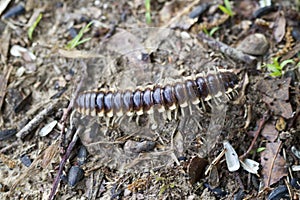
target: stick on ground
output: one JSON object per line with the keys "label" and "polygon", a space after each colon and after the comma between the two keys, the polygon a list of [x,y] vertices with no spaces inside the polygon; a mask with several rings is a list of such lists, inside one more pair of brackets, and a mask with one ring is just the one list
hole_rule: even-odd
{"label": "stick on ground", "polygon": [[202,32],[198,34],[197,37],[199,41],[204,43],[211,47],[214,50],[219,51],[232,58],[236,60],[237,60],[241,61],[250,65],[255,65],[257,61],[256,57],[246,54],[234,48],[233,48],[222,42],[218,41]]}

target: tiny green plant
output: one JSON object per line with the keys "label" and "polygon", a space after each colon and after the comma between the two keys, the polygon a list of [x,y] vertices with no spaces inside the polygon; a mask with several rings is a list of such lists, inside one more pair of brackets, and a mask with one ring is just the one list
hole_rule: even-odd
{"label": "tiny green plant", "polygon": [[145,0],[145,7],[146,13],[145,14],[146,22],[147,24],[151,24],[151,1],[149,0]]}
{"label": "tiny green plant", "polygon": [[71,49],[73,49],[79,45],[86,42],[90,40],[92,38],[86,38],[82,39],[84,33],[88,31],[90,26],[91,26],[93,22],[91,22],[86,25],[87,26],[82,27],[78,34],[70,41],[68,43],[66,47],[66,48],[70,50]]}
{"label": "tiny green plant", "polygon": [[221,28],[217,26],[218,27],[213,27],[212,30],[211,28],[209,32],[205,27],[203,30],[204,33],[212,37],[215,32]]}
{"label": "tiny green plant", "polygon": [[270,76],[274,77],[278,77],[283,75],[284,71],[283,72],[284,67],[288,64],[295,64],[295,62],[291,59],[285,60],[281,62],[279,62],[280,57],[276,57],[272,59],[273,63],[264,65],[263,67],[266,67],[270,73]]}
{"label": "tiny green plant", "polygon": [[166,178],[162,177],[156,177],[156,181],[158,182],[162,182],[162,184],[160,188],[159,195],[159,196],[163,195],[163,194],[166,190],[171,189],[175,187],[175,184],[173,183],[169,183],[169,182]]}
{"label": "tiny green plant", "polygon": [[266,147],[259,147],[256,149],[252,149],[250,152],[251,156],[252,155],[256,153],[260,153],[264,151],[265,151]]}
{"label": "tiny green plant", "polygon": [[230,2],[229,0],[224,0],[224,5],[226,6],[220,5],[218,6],[221,11],[226,14],[227,14],[232,17],[234,14],[231,7]]}
{"label": "tiny green plant", "polygon": [[262,152],[267,148],[265,147],[260,147],[256,149],[257,154],[258,153]]}
{"label": "tiny green plant", "polygon": [[32,25],[32,27],[31,25],[27,32],[28,36],[28,37],[31,41],[33,37],[33,33],[35,29],[41,20],[43,15],[40,13],[35,21]]}

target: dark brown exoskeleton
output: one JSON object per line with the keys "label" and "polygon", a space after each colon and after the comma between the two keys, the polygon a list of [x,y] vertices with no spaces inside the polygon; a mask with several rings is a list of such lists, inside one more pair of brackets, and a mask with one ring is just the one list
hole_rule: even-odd
{"label": "dark brown exoskeleton", "polygon": [[85,115],[104,117],[108,118],[116,117],[120,117],[126,114],[127,116],[148,114],[152,114],[155,108],[159,112],[168,115],[165,115],[170,121],[171,117],[171,111],[175,110],[176,114],[178,109],[193,105],[203,105],[203,101],[209,101],[212,99],[216,100],[225,93],[226,97],[230,98],[232,93],[238,88],[239,80],[236,74],[230,71],[224,70],[216,72],[217,71],[210,72],[205,75],[199,74],[194,77],[186,77],[183,81],[172,84],[148,86],[144,89],[126,90],[115,90],[86,91],[79,94],[75,102],[75,107],[78,112]]}

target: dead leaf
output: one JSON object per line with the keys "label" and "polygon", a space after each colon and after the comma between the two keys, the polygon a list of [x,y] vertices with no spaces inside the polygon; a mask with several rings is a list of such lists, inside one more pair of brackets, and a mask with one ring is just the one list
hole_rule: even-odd
{"label": "dead leaf", "polygon": [[287,119],[291,118],[293,113],[291,105],[289,102],[284,101],[271,98],[265,95],[263,96],[263,100],[274,113],[275,115],[279,115]]}
{"label": "dead leaf", "polygon": [[273,142],[274,142],[278,136],[278,132],[275,128],[274,124],[270,123],[266,123],[261,133],[263,137],[264,136],[268,141]]}
{"label": "dead leaf", "polygon": [[283,12],[280,12],[275,22],[274,27],[275,27],[274,30],[273,34],[275,39],[277,43],[281,42],[285,35],[286,21],[285,17]]}
{"label": "dead leaf", "polygon": [[43,159],[41,164],[42,168],[46,169],[53,159],[59,152],[59,144],[56,139],[56,141],[47,148],[42,155],[43,155]]}
{"label": "dead leaf", "polygon": [[261,160],[263,179],[265,189],[266,188],[276,183],[282,178],[287,175],[287,171],[286,162],[285,160],[279,153],[281,149],[281,142],[276,142],[278,143],[267,143],[266,145],[266,149],[261,154]]}
{"label": "dead leaf", "polygon": [[289,99],[289,90],[291,79],[290,77],[289,77],[285,79],[281,79],[274,81],[273,79],[271,80],[262,80],[257,83],[257,88],[263,95],[263,99],[262,99],[274,113],[276,115],[282,116],[286,119],[288,119],[292,117],[293,110],[289,102],[286,101]]}
{"label": "dead leaf", "polygon": [[205,170],[205,168],[208,164],[208,161],[205,159],[201,158],[197,156],[196,156],[191,159],[189,164],[188,167],[188,173],[190,178],[190,182],[192,185],[199,181],[201,178]]}
{"label": "dead leaf", "polygon": [[279,79],[274,81],[274,79],[266,80],[264,79],[259,81],[257,85],[257,89],[262,93],[272,98],[278,99],[279,100],[283,100],[285,101],[289,99],[289,90],[291,79],[290,77],[283,79]]}

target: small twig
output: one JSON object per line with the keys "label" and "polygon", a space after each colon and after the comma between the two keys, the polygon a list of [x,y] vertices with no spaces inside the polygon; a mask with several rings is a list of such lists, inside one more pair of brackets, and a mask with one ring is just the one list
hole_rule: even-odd
{"label": "small twig", "polygon": [[[75,100],[78,95],[81,88],[83,84],[84,79],[85,81],[87,67],[85,63],[82,61],[81,61],[83,76],[82,76],[78,85],[69,104],[67,109],[65,110],[64,111],[63,115],[60,121],[61,121],[61,126],[62,124],[60,135],[61,133],[61,147],[65,137],[65,127],[67,118],[72,109],[74,105]],[[51,192],[49,196],[49,200],[52,200],[54,197],[60,181],[60,177],[62,173],[62,171],[66,162],[69,157],[72,150],[78,138],[78,134],[81,130],[81,127],[79,127],[76,132],[66,151],[66,152],[62,158],[61,162],[60,163],[58,172],[53,184]]]}
{"label": "small twig", "polygon": [[7,146],[3,147],[5,148],[0,149],[0,153],[3,153],[12,148],[16,146],[20,145],[20,141],[18,140],[15,141]]}
{"label": "small twig", "polygon": [[67,117],[69,116],[69,114],[73,108],[74,107],[74,103],[77,97],[85,79],[87,72],[87,68],[86,64],[82,61],[81,61],[83,76],[82,76],[78,85],[75,91],[67,108],[67,109],[64,110],[63,115],[60,121],[62,126],[60,134],[61,136],[61,147],[63,143],[63,142],[65,139],[65,129]]}
{"label": "small twig", "polygon": [[215,158],[206,170],[205,172],[205,176],[209,174],[208,173],[212,170],[213,166],[215,166],[219,161],[220,163],[221,158],[225,155],[226,151],[226,149],[223,149],[221,153]]}
{"label": "small twig", "polygon": [[244,154],[239,157],[240,160],[243,160],[250,152],[252,150],[255,143],[259,135],[259,133],[260,133],[269,117],[269,115],[268,111],[264,113],[262,119],[260,119],[259,126],[257,130],[255,131],[253,140],[252,140],[251,144],[248,149]]}
{"label": "small twig", "polygon": [[62,159],[60,163],[58,172],[56,177],[53,183],[53,186],[51,192],[49,196],[49,200],[55,199],[54,198],[55,194],[57,189],[60,182],[60,178],[64,167],[66,162],[70,155],[78,139],[78,133],[81,132],[82,128],[80,126],[76,131],[71,142],[70,143],[65,154]]}
{"label": "small twig", "polygon": [[38,114],[28,123],[16,134],[17,137],[22,139],[28,135],[28,134],[32,133],[35,128],[37,128],[42,121],[56,108],[59,102],[60,101],[55,101],[48,106],[48,107],[43,110]]}
{"label": "small twig", "polygon": [[4,100],[4,99],[6,92],[8,81],[8,80],[10,76],[11,70],[12,72],[13,66],[11,65],[5,65],[3,70],[4,74],[2,76],[0,73],[0,127],[2,127],[3,123],[3,119],[2,117],[1,110]]}
{"label": "small twig", "polygon": [[198,40],[201,42],[205,43],[213,49],[221,52],[232,58],[246,63],[250,65],[254,65],[257,61],[256,57],[249,55],[246,54],[236,49],[231,47],[226,44],[216,40],[213,38],[206,35],[205,33],[201,32],[197,35]]}

